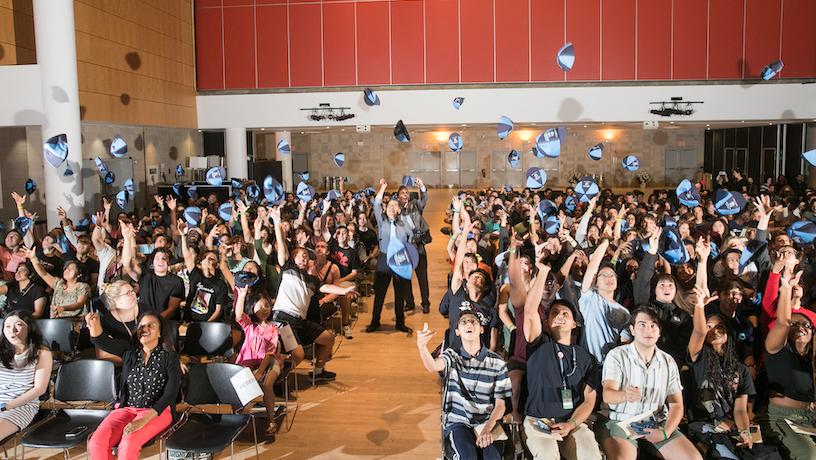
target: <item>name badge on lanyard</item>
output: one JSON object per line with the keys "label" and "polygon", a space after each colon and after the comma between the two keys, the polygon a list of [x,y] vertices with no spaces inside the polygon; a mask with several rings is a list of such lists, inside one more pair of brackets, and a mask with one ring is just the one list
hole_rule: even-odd
{"label": "name badge on lanyard", "polygon": [[572,350],[572,368],[569,372],[565,374],[564,358],[564,354],[558,347],[554,341],[553,344],[553,348],[559,364],[559,369],[562,380],[562,387],[560,391],[562,405],[562,409],[567,410],[574,410],[574,402],[572,390],[567,384],[567,379],[573,375],[577,368],[577,354],[575,350]]}

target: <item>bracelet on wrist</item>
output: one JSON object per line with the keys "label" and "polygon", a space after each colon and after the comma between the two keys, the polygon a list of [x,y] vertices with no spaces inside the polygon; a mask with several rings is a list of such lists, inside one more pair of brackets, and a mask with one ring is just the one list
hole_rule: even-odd
{"label": "bracelet on wrist", "polygon": [[668,438],[668,434],[664,427],[663,429],[661,429],[663,436],[663,441],[666,441]]}
{"label": "bracelet on wrist", "polygon": [[578,428],[578,425],[576,421],[572,418],[570,418],[569,421],[570,422],[573,424],[575,430],[576,429]]}

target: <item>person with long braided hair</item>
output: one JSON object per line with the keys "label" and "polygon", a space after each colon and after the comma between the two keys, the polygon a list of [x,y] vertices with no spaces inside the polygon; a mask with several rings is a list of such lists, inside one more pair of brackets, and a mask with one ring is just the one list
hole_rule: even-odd
{"label": "person with long braided hair", "polygon": [[816,313],[803,308],[792,314],[791,307],[792,290],[799,282],[802,272],[793,275],[791,269],[785,269],[780,284],[776,321],[765,340],[766,355],[765,364],[767,369],[770,398],[767,413],[757,417],[763,430],[765,441],[779,446],[787,458],[794,460],[816,459],[816,444],[811,436],[795,433],[786,420],[805,426],[816,427],[816,414],[814,410],[814,390],[816,383],[814,372],[816,357],[816,346],[814,346],[814,324],[816,324]]}
{"label": "person with long braided hair", "polygon": [[[697,446],[706,450],[706,458],[742,458],[745,449],[759,450],[759,446],[754,446],[751,434],[748,410],[748,398],[756,394],[753,380],[747,368],[739,359],[735,346],[735,337],[726,327],[727,321],[718,313],[706,315],[705,308],[708,292],[704,285],[694,289],[691,297],[694,301],[693,331],[687,346],[688,361],[695,384],[692,388],[688,413],[689,419],[689,434]],[[777,451],[771,446],[762,446],[762,451]],[[729,428],[721,433],[717,433],[716,428]],[[740,441],[734,442],[731,435],[737,435]]]}

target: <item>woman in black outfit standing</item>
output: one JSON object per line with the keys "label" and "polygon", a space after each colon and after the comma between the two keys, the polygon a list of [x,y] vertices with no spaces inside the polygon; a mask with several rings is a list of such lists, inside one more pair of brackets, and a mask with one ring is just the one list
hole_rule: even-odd
{"label": "woman in black outfit standing", "polygon": [[[145,312],[139,319],[138,326],[133,335],[132,348],[124,354],[117,408],[108,415],[93,434],[88,444],[89,455],[91,459],[111,459],[111,449],[118,444],[118,459],[138,459],[143,446],[172,423],[172,414],[179,389],[181,376],[179,357],[173,348],[165,320],[156,312]],[[105,340],[106,335],[102,335],[98,339]]]}

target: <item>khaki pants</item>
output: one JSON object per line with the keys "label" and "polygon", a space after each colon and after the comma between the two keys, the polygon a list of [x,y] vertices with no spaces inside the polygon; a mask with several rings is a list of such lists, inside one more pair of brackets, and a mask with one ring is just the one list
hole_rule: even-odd
{"label": "khaki pants", "polygon": [[601,460],[601,453],[593,432],[583,422],[562,441],[557,441],[548,437],[535,429],[530,417],[525,417],[523,424],[527,447],[535,460],[559,460],[563,457],[568,460]]}

